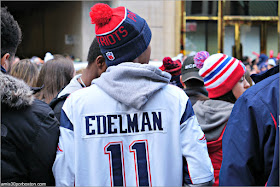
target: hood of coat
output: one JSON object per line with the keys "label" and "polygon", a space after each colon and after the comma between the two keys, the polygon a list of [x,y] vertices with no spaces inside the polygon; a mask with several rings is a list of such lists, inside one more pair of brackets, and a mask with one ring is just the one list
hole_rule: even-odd
{"label": "hood of coat", "polygon": [[156,67],[148,64],[143,64],[127,62],[126,63],[122,63],[116,66],[111,66],[98,78],[92,81],[92,82],[98,86],[114,99],[126,105],[134,108],[139,109],[147,102],[152,95],[170,82],[171,76],[169,73],[162,71]]}
{"label": "hood of coat", "polygon": [[33,93],[28,85],[23,81],[6,74],[0,73],[0,87],[1,101],[1,105],[3,104],[11,108],[20,108],[24,107],[29,106],[33,103],[34,99]]}
{"label": "hood of coat", "polygon": [[220,136],[230,116],[234,104],[225,101],[208,99],[210,100],[202,101],[197,101],[196,103],[193,107],[195,114],[201,127],[205,134],[207,141],[210,141],[217,140]]}

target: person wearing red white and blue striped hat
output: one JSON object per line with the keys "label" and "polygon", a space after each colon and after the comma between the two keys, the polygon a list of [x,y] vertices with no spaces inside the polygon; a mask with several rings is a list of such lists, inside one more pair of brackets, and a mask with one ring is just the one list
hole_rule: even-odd
{"label": "person wearing red white and blue striped hat", "polygon": [[235,102],[250,85],[246,80],[244,75],[246,70],[245,67],[241,61],[233,57],[220,53],[211,55],[210,57],[208,51],[200,51],[194,57],[194,62],[199,69],[199,74],[202,78],[203,76],[204,84],[208,92],[209,100],[201,101],[197,101],[193,108],[199,123],[206,136],[208,152],[213,164],[215,180],[214,186],[219,186],[219,173],[222,161],[222,140],[224,131],[228,120]]}
{"label": "person wearing red white and blue striped hat", "polygon": [[[244,64],[239,60],[233,57],[221,53],[210,55],[212,56],[207,57],[203,63],[203,66],[201,67],[201,61],[196,60],[200,58],[201,54],[206,52],[197,53],[197,54],[194,58],[195,63],[200,65],[196,65],[200,66],[199,75],[203,77],[204,83],[207,90],[209,94],[209,98],[216,98],[222,96],[227,93],[231,91],[236,99],[241,95],[235,95],[235,86],[238,82],[244,75],[246,70]],[[244,88],[247,89],[247,83]]]}

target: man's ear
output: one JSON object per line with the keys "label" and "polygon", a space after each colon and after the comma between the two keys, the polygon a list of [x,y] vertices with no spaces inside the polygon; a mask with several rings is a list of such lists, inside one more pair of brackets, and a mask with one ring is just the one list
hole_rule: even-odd
{"label": "man's ear", "polygon": [[185,89],[186,89],[186,85],[185,84],[182,80],[182,75],[180,75],[180,81],[184,88]]}
{"label": "man's ear", "polygon": [[105,65],[105,58],[101,55],[99,55],[96,59],[97,66],[100,68],[103,68],[101,67]]}
{"label": "man's ear", "polygon": [[10,55],[11,54],[7,53],[1,58],[1,64],[7,71],[9,64],[9,59]]}

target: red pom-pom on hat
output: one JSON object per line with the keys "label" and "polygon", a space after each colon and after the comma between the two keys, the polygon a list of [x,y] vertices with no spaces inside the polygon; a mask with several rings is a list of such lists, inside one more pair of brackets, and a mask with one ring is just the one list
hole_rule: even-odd
{"label": "red pom-pom on hat", "polygon": [[91,7],[91,12],[89,13],[90,15],[92,24],[95,24],[101,26],[108,24],[111,19],[113,12],[112,8],[109,5],[101,3],[98,3]]}
{"label": "red pom-pom on hat", "polygon": [[181,73],[181,69],[182,65],[180,61],[181,60],[177,60],[173,61],[170,57],[165,57],[163,60],[163,65],[160,67],[158,68],[161,69],[163,71],[164,71],[168,72],[172,74],[172,76],[180,75]]}
{"label": "red pom-pom on hat", "polygon": [[168,65],[173,63],[173,60],[169,57],[165,57],[163,60],[163,64],[166,66],[168,66]]}

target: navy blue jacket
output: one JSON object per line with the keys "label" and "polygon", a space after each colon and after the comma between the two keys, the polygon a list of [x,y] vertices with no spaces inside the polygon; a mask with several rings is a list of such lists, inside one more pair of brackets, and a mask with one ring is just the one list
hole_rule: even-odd
{"label": "navy blue jacket", "polygon": [[223,159],[220,174],[220,186],[240,186],[238,185],[246,186],[279,186],[279,104],[279,73],[278,73],[265,79],[248,89],[236,102],[229,120],[224,134],[222,143],[223,153]]}

